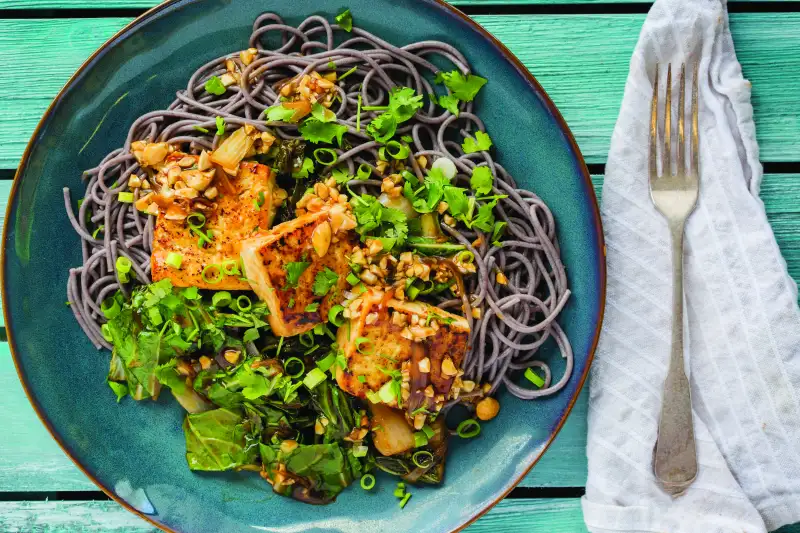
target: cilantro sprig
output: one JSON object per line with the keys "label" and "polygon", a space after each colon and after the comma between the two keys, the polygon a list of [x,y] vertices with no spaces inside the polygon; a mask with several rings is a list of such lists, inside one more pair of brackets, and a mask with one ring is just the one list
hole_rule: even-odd
{"label": "cilantro sprig", "polygon": [[383,143],[387,142],[394,136],[399,125],[411,119],[423,105],[423,95],[417,95],[414,89],[407,87],[396,87],[390,93],[388,106],[366,106],[361,109],[368,111],[385,110],[382,114],[375,118],[367,127],[367,133],[377,141]]}
{"label": "cilantro sprig", "polygon": [[356,230],[363,238],[370,237],[379,239],[383,245],[383,249],[388,251],[404,243],[408,235],[408,222],[406,214],[397,209],[387,207],[381,204],[376,197],[364,193],[364,195],[353,195],[351,202],[357,222]]}
{"label": "cilantro sprig", "polygon": [[443,83],[451,92],[454,97],[461,101],[468,102],[472,101],[483,86],[487,83],[487,79],[471,74],[465,75],[457,70],[449,72],[439,72],[434,80],[438,84]]}

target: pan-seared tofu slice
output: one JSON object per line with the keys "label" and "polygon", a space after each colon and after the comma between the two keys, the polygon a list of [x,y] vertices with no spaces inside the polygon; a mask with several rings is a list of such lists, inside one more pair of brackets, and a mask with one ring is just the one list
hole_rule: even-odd
{"label": "pan-seared tofu slice", "polygon": [[[227,177],[238,193],[230,194],[223,193],[213,201],[212,207],[203,210],[192,208],[191,200],[173,196],[168,208],[159,209],[154,231],[151,265],[153,281],[169,278],[175,286],[182,287],[194,286],[198,288],[220,290],[247,290],[251,287],[241,275],[224,276],[220,283],[210,284],[203,280],[202,271],[208,265],[232,262],[238,265],[240,242],[257,231],[270,228],[275,212],[273,194],[275,190],[275,176],[267,166],[251,162],[241,162],[237,177]],[[198,235],[191,231],[183,216],[196,211],[203,213],[206,219],[203,231],[213,236],[212,242],[198,248]],[[169,253],[181,254],[182,260],[181,269],[176,269],[166,264]],[[169,215],[177,206],[180,212],[177,217]],[[216,276],[210,271],[206,276],[212,279]]]}
{"label": "pan-seared tofu slice", "polygon": [[[275,336],[294,336],[313,329],[316,325],[327,321],[328,312],[332,306],[344,300],[343,293],[347,288],[346,276],[350,269],[347,258],[358,241],[357,235],[352,231],[341,231],[331,236],[328,206],[319,212],[309,213],[278,225],[268,232],[241,242],[241,256],[252,290],[268,305],[270,312],[268,319]],[[316,251],[314,242],[321,251],[318,234],[328,234],[329,243],[322,256]],[[327,279],[330,286],[325,295],[315,294],[314,285],[319,275],[322,283],[318,288],[319,294]],[[292,283],[292,276],[296,277],[296,283]]]}
{"label": "pan-seared tofu slice", "polygon": [[[338,345],[344,352],[346,368],[337,368],[336,379],[342,389],[359,398],[380,399],[381,403],[406,409],[410,413],[422,406],[432,413],[444,402],[467,352],[470,330],[466,319],[422,302],[399,301],[378,290],[369,290],[348,305],[349,320],[339,328],[337,339]],[[408,389],[403,384],[400,401],[385,392],[376,396],[389,381],[396,380],[398,370],[401,383],[408,382]]]}

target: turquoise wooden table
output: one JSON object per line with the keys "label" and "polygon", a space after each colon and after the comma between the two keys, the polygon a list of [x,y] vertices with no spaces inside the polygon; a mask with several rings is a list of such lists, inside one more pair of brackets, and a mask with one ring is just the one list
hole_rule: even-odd
{"label": "turquoise wooden table", "polygon": [[[599,196],[609,142],[623,92],[630,57],[649,3],[632,0],[459,0],[453,2],[506,43],[539,80],[566,118],[588,163]],[[0,199],[3,214],[16,166],[32,131],[51,99],[87,56],[135,16],[155,4],[157,0],[0,0]],[[800,89],[800,3],[791,1],[731,0],[731,27],[744,74],[753,83],[753,102],[765,174],[761,196],[792,276],[800,281]],[[152,527],[106,498],[61,451],[37,419],[22,391],[6,343],[0,344],[0,532],[153,531]],[[579,504],[586,478],[586,390],[550,450],[514,493],[468,529],[472,533],[502,530],[510,532],[572,533],[585,532]],[[800,533],[800,525],[784,527],[780,533]]]}

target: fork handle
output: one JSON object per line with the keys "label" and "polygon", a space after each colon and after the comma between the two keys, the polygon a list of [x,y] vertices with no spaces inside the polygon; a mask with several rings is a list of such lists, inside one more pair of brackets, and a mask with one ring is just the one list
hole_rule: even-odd
{"label": "fork handle", "polygon": [[683,332],[683,253],[684,220],[670,223],[672,246],[673,280],[673,313],[671,353],[668,372],[664,385],[661,414],[656,444],[654,450],[653,468],[656,479],[664,491],[674,496],[681,495],[696,478],[698,469],[693,424],[689,381],[684,369]]}

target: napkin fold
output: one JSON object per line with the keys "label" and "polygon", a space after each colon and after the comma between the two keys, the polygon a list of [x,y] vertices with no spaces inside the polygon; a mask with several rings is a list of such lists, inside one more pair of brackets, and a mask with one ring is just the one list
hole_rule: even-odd
{"label": "napkin fold", "polygon": [[[649,12],[633,55],[621,110],[612,138],[601,199],[608,260],[608,292],[605,321],[591,376],[587,454],[589,473],[582,511],[591,532],[746,533],[766,532],[800,520],[800,315],[797,288],[788,273],[758,195],[762,175],[750,101],[751,85],[743,76],[733,48],[725,0],[657,0]],[[683,496],[673,499],[658,488],[652,472],[652,457],[670,348],[671,308],[671,257],[667,225],[651,203],[648,187],[649,112],[655,71],[659,64],[662,103],[668,62],[673,64],[673,106],[677,101],[680,63],[687,62],[687,87],[691,80],[691,62],[699,60],[700,199],[686,227],[685,262],[685,331],[687,370],[690,375],[699,466],[699,477]]]}

